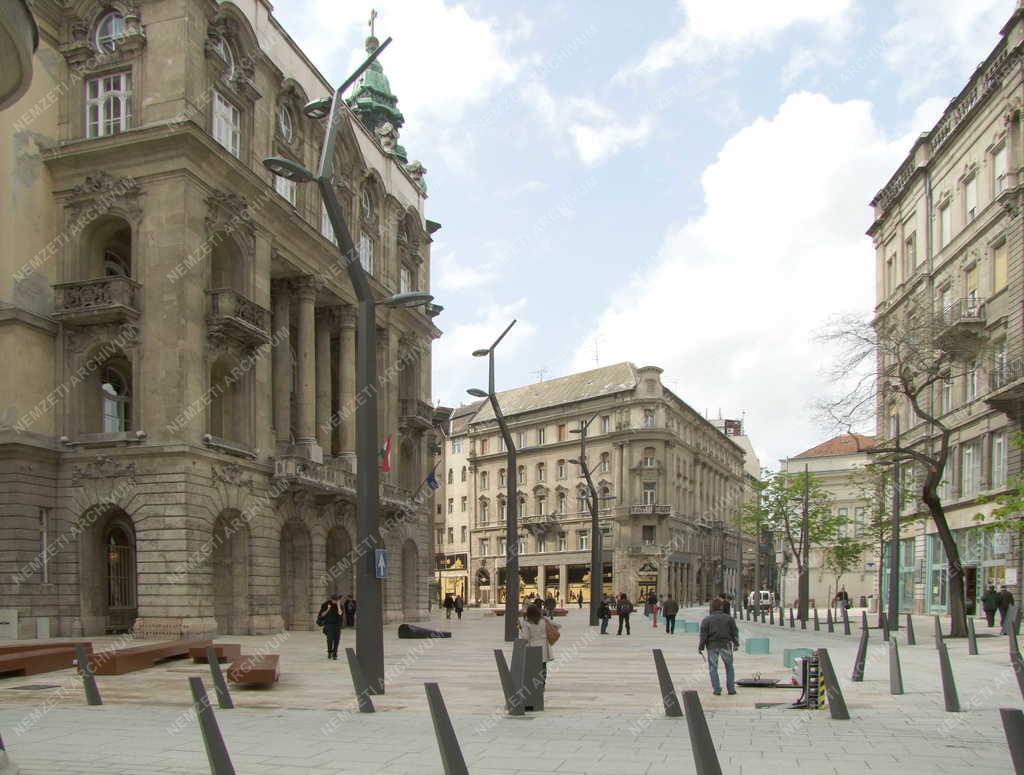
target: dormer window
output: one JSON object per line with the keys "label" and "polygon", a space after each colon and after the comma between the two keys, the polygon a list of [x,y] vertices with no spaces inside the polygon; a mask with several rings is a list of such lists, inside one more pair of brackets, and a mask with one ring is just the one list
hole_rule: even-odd
{"label": "dormer window", "polygon": [[234,74],[235,61],[233,53],[227,41],[222,37],[216,37],[212,44],[212,47],[222,59],[224,64],[224,78],[230,80]]}
{"label": "dormer window", "polygon": [[124,18],[120,13],[112,11],[104,15],[97,24],[95,35],[95,45],[101,52],[112,53],[115,49],[118,40],[124,37],[125,29]]}
{"label": "dormer window", "polygon": [[286,142],[291,143],[294,137],[294,129],[292,116],[290,111],[287,106],[281,105],[278,109],[277,119],[278,129],[281,136]]}

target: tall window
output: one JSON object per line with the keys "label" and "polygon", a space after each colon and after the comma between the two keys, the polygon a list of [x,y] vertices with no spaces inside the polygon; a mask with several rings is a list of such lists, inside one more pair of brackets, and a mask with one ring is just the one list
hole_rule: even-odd
{"label": "tall window", "polygon": [[948,202],[940,206],[939,211],[939,248],[945,247],[951,241],[951,209]]}
{"label": "tall window", "polygon": [[295,182],[283,176],[275,176],[275,191],[288,201],[295,207],[297,200],[297,186]]}
{"label": "tall window", "polygon": [[654,447],[648,447],[644,449],[642,461],[642,465],[645,467],[655,467],[656,463],[655,451]]}
{"label": "tall window", "polygon": [[567,537],[565,533],[559,533],[557,537],[557,551],[562,552],[567,551]]}
{"label": "tall window", "polygon": [[538,446],[545,444],[545,428],[541,427],[536,430],[536,437]]}
{"label": "tall window", "polygon": [[535,540],[536,548],[537,553],[545,553],[547,549],[546,544],[546,540],[544,536],[537,536]]}
{"label": "tall window", "polygon": [[940,393],[940,412],[946,413],[952,410],[952,380],[947,376],[941,380]]}
{"label": "tall window", "polygon": [[904,258],[908,276],[912,273],[917,264],[916,233],[911,233],[906,239],[904,245]]}
{"label": "tall window", "polygon": [[41,562],[40,571],[40,582],[46,585],[50,581],[48,560],[49,556],[48,548],[49,542],[49,510],[45,508],[39,508],[39,539],[38,556]]}
{"label": "tall window", "polygon": [[454,470],[451,468],[448,469],[447,483],[449,484],[453,484],[454,480]]}
{"label": "tall window", "polygon": [[506,487],[506,471],[504,468],[500,468],[498,474],[498,487]]}
{"label": "tall window", "polygon": [[578,549],[582,551],[589,549],[589,531],[583,530],[579,530],[577,533],[577,543]]}
{"label": "tall window", "polygon": [[566,514],[567,508],[567,496],[564,492],[560,492],[557,496],[557,504],[558,514],[562,515]]}
{"label": "tall window", "polygon": [[[213,96],[213,133],[214,139],[236,157],[240,157],[240,113],[236,107],[215,90]],[[277,185],[275,181],[275,189]]]}
{"label": "tall window", "polygon": [[483,525],[487,524],[489,520],[489,505],[487,501],[481,501],[479,508],[480,523]]}
{"label": "tall window", "polygon": [[610,416],[601,416],[601,429],[602,433],[606,433],[610,432]]}
{"label": "tall window", "polygon": [[278,106],[277,122],[278,130],[281,136],[285,141],[290,143],[294,137],[294,127],[291,113],[288,107],[284,105]]}
{"label": "tall window", "polygon": [[1005,143],[993,152],[993,190],[995,195],[997,195],[1006,189],[1006,177],[1008,164],[1007,147]]}
{"label": "tall window", "polygon": [[538,463],[536,468],[537,480],[538,482],[542,482],[546,481],[546,467],[544,463]]}
{"label": "tall window", "polygon": [[1002,243],[995,247],[993,254],[993,293],[999,292],[1007,286],[1008,260],[1007,244],[1004,240]]}
{"label": "tall window", "polygon": [[361,232],[359,238],[359,254],[360,262],[367,273],[373,274],[374,270],[374,252],[373,243],[371,239],[365,232]]}
{"label": "tall window", "polygon": [[1005,431],[1000,431],[992,434],[991,445],[991,488],[1000,488],[1006,484],[1007,459],[1007,436]]}
{"label": "tall window", "polygon": [[538,495],[536,498],[536,514],[541,516],[545,515],[547,511],[546,502],[546,496],[542,495]]}
{"label": "tall window", "polygon": [[436,532],[436,546],[439,548],[443,546],[444,540],[444,528],[439,528]]}
{"label": "tall window", "polygon": [[321,201],[321,218],[320,231],[322,235],[336,245],[338,244],[337,239],[328,215],[326,206]]}
{"label": "tall window", "polygon": [[413,271],[404,265],[401,266],[400,273],[400,293],[408,293],[415,290],[415,284],[413,280]]}
{"label": "tall window", "polygon": [[567,472],[566,462],[563,458],[557,461],[557,479],[562,480],[566,478]]}
{"label": "tall window", "polygon": [[467,527],[468,526],[464,525],[460,527],[460,542],[465,543],[467,539]]}
{"label": "tall window", "polygon": [[480,454],[484,455],[488,454],[489,448],[489,441],[486,437],[480,440]]}
{"label": "tall window", "polygon": [[467,496],[461,496],[460,501],[460,512],[465,513],[467,509],[467,500],[468,500]]}
{"label": "tall window", "polygon": [[110,366],[105,366],[101,371],[102,421],[103,433],[122,433],[130,430],[130,398],[129,382],[125,375],[119,370]]}
{"label": "tall window", "polygon": [[652,482],[644,482],[642,491],[643,503],[645,505],[654,505],[656,502],[656,483]]}
{"label": "tall window", "polygon": [[600,462],[599,469],[601,473],[608,473],[610,469],[610,456],[607,452],[601,454],[600,458]]}
{"label": "tall window", "polygon": [[486,538],[480,538],[479,541],[479,556],[486,556],[490,554],[489,547],[490,541]]}
{"label": "tall window", "polygon": [[224,38],[218,36],[212,43],[212,47],[222,59],[224,66],[223,77],[229,80],[233,78],[235,63],[233,53],[230,46]]}
{"label": "tall window", "polygon": [[466,482],[467,480],[467,468],[468,467],[464,466],[461,468],[460,479],[461,482]]}
{"label": "tall window", "polygon": [[643,421],[644,427],[649,428],[655,427],[655,423],[656,419],[654,410],[646,409],[648,410],[644,410]]}
{"label": "tall window", "polygon": [[976,399],[978,392],[978,377],[976,361],[971,360],[968,364],[965,376],[965,402],[970,402]]}
{"label": "tall window", "polygon": [[644,545],[653,545],[656,541],[656,526],[652,525],[644,525],[642,528],[642,541]]}
{"label": "tall window", "polygon": [[124,36],[125,29],[123,16],[116,12],[110,12],[103,16],[97,25],[95,35],[95,43],[98,49],[105,53],[111,53],[115,50],[117,41]]}
{"label": "tall window", "polygon": [[524,465],[519,465],[517,468],[517,481],[519,485],[526,485],[526,470]]}
{"label": "tall window", "polygon": [[453,439],[451,443],[452,453],[455,454],[461,454],[463,447],[462,438]]}
{"label": "tall window", "polygon": [[977,211],[977,177],[973,174],[964,184],[964,195],[965,223],[970,223],[976,217]]}
{"label": "tall window", "polygon": [[94,138],[116,134],[127,130],[131,125],[132,112],[131,108],[132,86],[130,72],[122,72],[87,80],[86,86],[86,115],[87,137]]}
{"label": "tall window", "polygon": [[483,490],[487,490],[488,488],[489,479],[487,471],[481,471],[479,475],[480,489]]}
{"label": "tall window", "polygon": [[963,497],[973,497],[980,489],[982,464],[981,455],[981,439],[976,439],[961,445],[961,493]]}
{"label": "tall window", "polygon": [[557,427],[557,441],[567,441],[567,426],[564,424],[559,424]]}
{"label": "tall window", "polygon": [[898,284],[897,277],[897,267],[895,253],[886,262],[885,273],[886,271],[886,290],[888,296],[895,292]]}
{"label": "tall window", "polygon": [[498,538],[498,551],[499,555],[504,556],[506,553],[506,538]]}
{"label": "tall window", "polygon": [[447,512],[452,515],[454,508],[454,500],[453,498],[449,498],[447,502]]}
{"label": "tall window", "polygon": [[527,431],[518,431],[517,436],[516,443],[517,449],[524,449],[527,445]]}

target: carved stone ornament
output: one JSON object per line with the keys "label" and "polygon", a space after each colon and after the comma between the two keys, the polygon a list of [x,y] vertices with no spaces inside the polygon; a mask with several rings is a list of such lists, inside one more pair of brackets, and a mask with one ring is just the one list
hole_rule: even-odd
{"label": "carved stone ornament", "polygon": [[1020,119],[1022,103],[1019,97],[1015,96],[1008,99],[1004,105],[1003,118],[1005,124],[1010,124]]}
{"label": "carved stone ornament", "polygon": [[394,153],[399,137],[399,131],[390,122],[384,121],[375,128],[374,132],[382,148],[388,153]]}
{"label": "carved stone ornament", "polygon": [[107,456],[100,456],[81,466],[74,466],[72,473],[72,485],[80,485],[86,480],[125,478],[132,484],[136,484],[136,463],[122,463],[115,459]]}
{"label": "carved stone ornament", "polygon": [[123,325],[115,323],[84,326],[63,325],[63,333],[66,349],[70,352],[79,356],[99,344],[113,345],[127,352],[135,350],[141,344],[141,333],[139,328],[134,324]]}
{"label": "carved stone ornament", "polygon": [[426,186],[425,177],[427,170],[420,161],[414,160],[405,166],[406,169],[414,181],[421,189],[425,190]]}
{"label": "carved stone ornament", "polygon": [[245,198],[235,194],[218,190],[214,190],[205,200],[208,208],[205,224],[208,236],[219,233],[234,236],[239,239],[248,259],[255,252],[255,211],[249,204]]}
{"label": "carved stone ornament", "polygon": [[130,177],[116,178],[105,172],[100,172],[88,176],[65,197],[64,206],[68,227],[79,232],[87,223],[114,208],[120,209],[129,219],[136,221],[141,217],[142,209],[141,197],[142,191],[139,182]]}
{"label": "carved stone ornament", "polygon": [[246,476],[244,470],[236,464],[229,463],[222,466],[213,465],[212,470],[213,478],[218,481],[240,487],[245,487],[251,492],[254,490],[255,482],[251,476]]}
{"label": "carved stone ornament", "polygon": [[[76,16],[71,17],[68,23],[69,42],[60,45],[60,52],[78,75],[88,74],[106,67],[123,63],[138,56],[144,48],[146,43],[145,29],[140,20],[140,15],[137,4],[133,2],[120,2],[112,4],[99,13],[91,22]],[[111,51],[103,51],[97,48],[92,33],[95,25],[106,10],[115,10],[121,13],[124,19],[124,33],[115,40]]]}

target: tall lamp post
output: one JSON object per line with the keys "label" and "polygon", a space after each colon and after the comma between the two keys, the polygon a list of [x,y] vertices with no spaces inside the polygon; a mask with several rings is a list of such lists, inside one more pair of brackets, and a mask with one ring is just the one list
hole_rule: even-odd
{"label": "tall lamp post", "polygon": [[578,459],[569,459],[569,464],[579,464],[588,487],[588,504],[591,517],[591,534],[590,538],[591,552],[589,624],[596,627],[599,623],[598,616],[603,583],[603,558],[601,542],[602,537],[599,529],[598,494],[592,479],[592,473],[586,455],[586,440],[589,426],[597,416],[597,412],[588,420],[569,432],[580,434],[580,454]]}
{"label": "tall lamp post", "polygon": [[508,494],[506,502],[506,565],[505,642],[512,642],[516,639],[519,603],[518,512],[517,452],[510,432],[496,396],[495,386],[494,350],[517,321],[513,320],[499,336],[489,348],[473,351],[473,357],[487,356],[489,360],[488,391],[472,388],[466,392],[475,397],[488,399],[497,421],[506,447],[507,455],[506,490]]}
{"label": "tall lamp post", "polygon": [[[357,546],[365,548],[380,547],[379,500],[376,351],[376,307],[415,307],[429,304],[434,298],[427,292],[400,293],[380,300],[375,299],[347,226],[332,181],[339,127],[347,112],[342,93],[353,84],[391,42],[389,37],[338,87],[333,96],[309,102],[304,108],[304,114],[313,119],[327,119],[323,144],[316,174],[294,161],[281,157],[264,158],[264,166],[273,173],[297,183],[316,182],[335,236],[342,261],[345,265],[357,299],[357,350],[356,379],[357,395],[364,400],[356,403],[355,418],[356,422]],[[363,561],[356,564],[356,592],[359,603],[359,621],[356,634],[357,654],[366,676],[370,694],[383,694],[385,689],[381,580],[378,576],[375,553],[367,551]]]}

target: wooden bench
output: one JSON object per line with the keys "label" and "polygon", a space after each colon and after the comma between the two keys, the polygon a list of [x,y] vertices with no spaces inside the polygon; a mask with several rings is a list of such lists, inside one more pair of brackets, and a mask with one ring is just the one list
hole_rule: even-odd
{"label": "wooden bench", "polygon": [[71,668],[75,665],[76,653],[73,648],[64,647],[45,649],[35,649],[21,652],[0,655],[0,674],[7,677],[14,676],[25,676]]}
{"label": "wooden bench", "polygon": [[152,667],[157,663],[164,660],[189,657],[190,649],[196,648],[203,649],[212,644],[212,640],[178,640],[137,646],[109,651],[93,653],[88,660],[95,675],[120,675]]}
{"label": "wooden bench", "polygon": [[69,648],[73,650],[75,646],[81,645],[88,654],[92,652],[92,642],[60,641],[51,640],[43,642],[0,645],[0,656],[11,654],[25,653],[30,651],[47,650],[62,648]]}
{"label": "wooden bench", "polygon": [[[241,644],[214,644],[213,647],[215,654],[219,662],[232,662],[240,658],[241,654]],[[207,658],[206,647],[194,647],[189,649],[189,655],[195,663],[207,664]]]}
{"label": "wooden bench", "polygon": [[242,656],[233,662],[229,667],[227,673],[228,680],[238,685],[273,685],[279,679],[279,655],[271,654],[269,655],[250,655]]}

